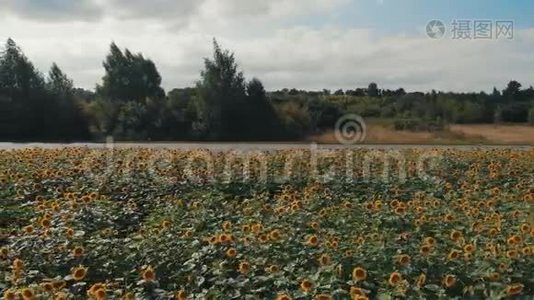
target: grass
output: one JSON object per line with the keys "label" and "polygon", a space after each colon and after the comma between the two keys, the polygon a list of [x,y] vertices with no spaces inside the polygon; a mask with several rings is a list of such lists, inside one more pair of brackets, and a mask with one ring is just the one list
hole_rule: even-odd
{"label": "grass", "polygon": [[[457,145],[472,144],[513,145],[534,145],[534,126],[501,124],[500,125],[488,124],[471,124],[451,125],[443,131],[429,132],[399,131],[394,129],[392,125],[388,122],[383,120],[370,120],[367,125],[367,136],[364,143],[369,144],[428,144]],[[307,140],[323,144],[333,144],[338,143],[334,131],[329,131],[321,134],[310,136]]]}

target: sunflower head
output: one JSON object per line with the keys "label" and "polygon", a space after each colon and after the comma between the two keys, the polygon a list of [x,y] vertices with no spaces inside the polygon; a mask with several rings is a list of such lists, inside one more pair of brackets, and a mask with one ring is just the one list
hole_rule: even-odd
{"label": "sunflower head", "polygon": [[318,245],[318,237],[315,235],[311,235],[307,238],[306,243],[307,245],[314,246]]}
{"label": "sunflower head", "polygon": [[135,296],[131,293],[127,293],[122,296],[122,300],[135,300]]}
{"label": "sunflower head", "polygon": [[361,296],[365,295],[365,293],[361,288],[357,287],[351,287],[350,290],[350,295],[354,298],[356,296]]}
{"label": "sunflower head", "polygon": [[362,281],[366,279],[367,277],[367,272],[364,268],[360,267],[356,267],[355,269],[354,267],[352,274],[353,280],[358,281]]}
{"label": "sunflower head", "polygon": [[331,260],[330,256],[327,254],[322,254],[319,258],[319,262],[321,266],[325,266],[330,264]]}
{"label": "sunflower head", "polygon": [[284,294],[279,294],[276,299],[277,300],[292,300],[292,297],[288,296],[290,295]]}
{"label": "sunflower head", "polygon": [[0,248],[0,258],[4,259],[8,256],[9,252],[7,248]]}
{"label": "sunflower head", "polygon": [[73,249],[72,254],[75,257],[79,257],[83,256],[84,252],[84,248],[80,246],[78,246]]}
{"label": "sunflower head", "polygon": [[13,268],[16,270],[20,270],[24,267],[24,263],[21,259],[17,258],[13,261]]}
{"label": "sunflower head", "polygon": [[276,265],[271,265],[265,270],[270,273],[275,273],[279,271],[280,271],[280,267]]}
{"label": "sunflower head", "polygon": [[418,288],[422,288],[425,285],[426,281],[426,275],[425,273],[421,273],[418,277],[416,281],[416,284]]}
{"label": "sunflower head", "polygon": [[402,279],[402,275],[401,274],[397,272],[394,272],[390,274],[388,281],[389,284],[393,286],[397,285]]}
{"label": "sunflower head", "polygon": [[506,256],[509,258],[517,258],[519,255],[517,250],[511,249],[512,250],[507,250],[506,252]]}
{"label": "sunflower head", "polygon": [[48,293],[49,293],[53,292],[54,288],[53,284],[50,282],[45,282],[41,284],[42,289]]}
{"label": "sunflower head", "polygon": [[240,273],[245,274],[249,272],[250,270],[250,264],[248,262],[244,261],[239,264],[239,268],[238,269]]}
{"label": "sunflower head", "polygon": [[106,290],[104,289],[100,289],[96,291],[94,297],[98,300],[103,300],[107,299],[107,297]]}
{"label": "sunflower head", "polygon": [[17,295],[14,291],[10,290],[5,290],[3,294],[3,299],[8,300],[15,300]]}
{"label": "sunflower head", "polygon": [[185,291],[183,290],[181,290],[176,293],[175,298],[177,300],[185,300],[187,299],[187,295]]}
{"label": "sunflower head", "polygon": [[425,244],[420,247],[420,254],[424,256],[429,255],[432,250],[432,246]]}
{"label": "sunflower head", "polygon": [[32,234],[34,231],[34,227],[31,225],[27,225],[29,226],[25,226],[24,229],[25,233],[30,234]]}
{"label": "sunflower head", "polygon": [[84,279],[87,274],[87,268],[82,266],[78,266],[73,269],[71,274],[73,279],[77,281],[80,281]]}
{"label": "sunflower head", "polygon": [[410,256],[409,256],[405,254],[401,254],[403,255],[399,255],[397,258],[398,263],[404,266],[408,265],[409,264],[411,260]]}
{"label": "sunflower head", "polygon": [[450,234],[450,236],[451,240],[456,241],[460,238],[462,237],[462,233],[461,232],[456,230],[452,230]]}
{"label": "sunflower head", "polygon": [[251,225],[246,224],[241,226],[241,231],[244,233],[249,233],[251,229],[250,226]]}
{"label": "sunflower head", "polygon": [[230,234],[222,233],[224,234],[220,234],[218,238],[219,243],[227,243],[231,242],[232,238]]}
{"label": "sunflower head", "polygon": [[74,230],[71,228],[67,228],[65,231],[65,235],[70,238],[71,237],[74,235]]}
{"label": "sunflower head", "polygon": [[517,295],[521,293],[523,291],[524,285],[522,284],[511,284],[506,287],[506,291],[509,296]]}
{"label": "sunflower head", "polygon": [[453,260],[458,258],[460,254],[460,251],[456,250],[452,249],[454,250],[452,250],[448,253],[447,258],[449,260]]}
{"label": "sunflower head", "polygon": [[435,246],[436,244],[436,240],[432,237],[426,237],[423,241],[424,244],[431,246]]}
{"label": "sunflower head", "polygon": [[34,298],[34,293],[32,289],[29,288],[25,288],[21,290],[21,295],[24,300],[33,300]]}
{"label": "sunflower head", "polygon": [[226,255],[231,258],[235,257],[237,255],[237,251],[236,249],[232,247],[233,248],[229,248],[226,252]]}
{"label": "sunflower head", "polygon": [[300,288],[304,293],[308,293],[309,292],[313,289],[314,285],[312,281],[308,279],[303,279],[300,284]]}
{"label": "sunflower head", "polygon": [[493,281],[498,281],[500,278],[500,273],[496,272],[494,272],[487,275],[488,280]]}
{"label": "sunflower head", "polygon": [[232,223],[229,221],[224,221],[222,225],[223,230],[226,231],[230,231],[232,227]]}
{"label": "sunflower head", "polygon": [[317,296],[316,294],[315,300],[331,300],[332,298],[332,296],[328,294],[318,294]]}
{"label": "sunflower head", "polygon": [[51,226],[51,222],[50,219],[46,218],[43,218],[40,223],[41,226],[45,228],[47,228]]}
{"label": "sunflower head", "polygon": [[172,223],[170,221],[166,220],[162,222],[161,227],[164,229],[169,229],[171,227]]}
{"label": "sunflower head", "polygon": [[469,253],[473,253],[475,250],[476,249],[474,244],[466,244],[463,249],[464,249],[465,252]]}
{"label": "sunflower head", "polygon": [[150,266],[143,270],[142,274],[142,278],[146,281],[151,282],[155,281],[156,277],[156,276],[155,272],[151,266]]}
{"label": "sunflower head", "polygon": [[63,289],[66,285],[66,282],[62,280],[55,280],[57,281],[53,281],[52,284],[55,290],[59,290]]}
{"label": "sunflower head", "polygon": [[443,283],[446,288],[450,288],[454,286],[456,282],[456,277],[454,275],[448,274],[444,277],[443,282]]}
{"label": "sunflower head", "polygon": [[272,230],[269,234],[269,238],[274,241],[278,240],[282,237],[281,236],[280,230],[276,229],[274,230]]}

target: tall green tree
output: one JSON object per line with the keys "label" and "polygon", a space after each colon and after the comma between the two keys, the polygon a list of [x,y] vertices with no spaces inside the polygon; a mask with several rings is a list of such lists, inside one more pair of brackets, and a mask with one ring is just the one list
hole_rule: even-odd
{"label": "tall green tree", "polygon": [[84,140],[89,138],[88,124],[87,119],[83,112],[79,100],[75,97],[73,81],[60,69],[56,63],[53,63],[50,69],[46,83],[47,90],[49,94],[50,99],[48,103],[46,115],[47,127],[49,130],[49,134],[53,134],[55,139],[70,140]]}
{"label": "tall green tree", "polygon": [[205,124],[206,132],[208,138],[218,140],[224,140],[233,139],[242,128],[239,128],[242,123],[243,115],[239,113],[239,109],[245,103],[246,95],[245,80],[242,72],[238,70],[238,66],[235,60],[234,54],[226,50],[221,49],[216,40],[213,41],[214,53],[212,59],[205,58],[205,68],[201,73],[201,80],[197,83],[198,93],[202,103],[200,111],[201,117]]}
{"label": "tall green tree", "polygon": [[132,54],[127,48],[123,53],[114,42],[110,46],[110,52],[103,63],[104,68],[106,72],[102,80],[102,85],[97,87],[99,94],[112,100],[125,101],[137,101],[141,102],[148,98],[160,98],[164,97],[164,92],[161,86],[161,77],[154,63],[149,59],[144,58],[142,54]]}
{"label": "tall green tree", "polygon": [[518,82],[514,80],[513,80],[508,83],[508,84],[506,88],[502,93],[506,100],[511,101],[517,100],[518,97],[521,91],[521,87],[522,87],[521,83]]}
{"label": "tall green tree", "polygon": [[108,135],[112,134],[121,137],[143,139],[151,138],[158,131],[160,112],[165,94],[161,86],[161,77],[154,63],[149,59],[144,58],[142,54],[133,54],[128,49],[121,51],[114,42],[110,46],[110,51],[103,63],[105,74],[102,80],[102,84],[97,86],[98,102],[91,106],[97,118],[98,127],[103,130],[103,134]]}
{"label": "tall green tree", "polygon": [[246,102],[241,111],[245,115],[241,138],[249,140],[267,140],[276,139],[284,134],[282,129],[280,120],[278,119],[272,104],[268,98],[264,87],[261,81],[258,78],[254,78],[246,84]]}
{"label": "tall green tree", "polygon": [[9,38],[6,43],[4,49],[0,54],[0,115],[7,124],[1,124],[0,137],[7,139],[30,139],[37,138],[44,133],[42,110],[46,106],[44,102],[45,88],[43,76],[39,73],[13,40]]}
{"label": "tall green tree", "polygon": [[72,96],[74,92],[74,85],[72,80],[60,69],[56,63],[53,63],[48,74],[47,86],[48,90],[57,95],[64,97]]}
{"label": "tall green tree", "polygon": [[379,88],[378,90],[378,85],[375,83],[373,82],[369,84],[367,91],[367,95],[370,97],[379,97],[380,93]]}

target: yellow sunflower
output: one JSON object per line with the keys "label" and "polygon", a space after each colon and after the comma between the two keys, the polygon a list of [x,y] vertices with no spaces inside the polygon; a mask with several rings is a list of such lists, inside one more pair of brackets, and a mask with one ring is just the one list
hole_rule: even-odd
{"label": "yellow sunflower", "polygon": [[367,271],[363,268],[359,267],[355,267],[357,268],[354,268],[352,274],[353,280],[358,281],[362,281],[366,279],[367,277]]}
{"label": "yellow sunflower", "polygon": [[244,261],[239,264],[239,268],[238,269],[240,273],[245,274],[249,272],[250,270],[250,264],[248,262]]}
{"label": "yellow sunflower", "polygon": [[416,280],[416,285],[418,288],[422,288],[425,285],[426,281],[426,275],[425,273],[421,273]]}
{"label": "yellow sunflower", "polygon": [[305,279],[301,281],[300,285],[300,289],[305,293],[309,293],[314,287],[314,285],[312,281],[308,279]]}
{"label": "yellow sunflower", "polygon": [[235,257],[237,254],[237,250],[234,248],[230,248],[226,251],[226,255],[231,258]]}
{"label": "yellow sunflower", "polygon": [[402,279],[402,275],[401,274],[397,272],[394,272],[390,274],[388,281],[389,284],[393,286],[397,285]]}
{"label": "yellow sunflower", "polygon": [[147,267],[147,268],[142,271],[142,277],[145,281],[152,282],[156,280],[156,274],[152,267],[150,266]]}
{"label": "yellow sunflower", "polygon": [[72,270],[71,274],[73,279],[77,281],[80,281],[84,279],[87,274],[87,270],[89,269],[80,265]]}
{"label": "yellow sunflower", "polygon": [[318,258],[320,259],[318,259],[321,266],[325,266],[330,264],[331,263],[331,259],[329,255],[327,254],[323,254]]}
{"label": "yellow sunflower", "polygon": [[185,300],[187,299],[187,295],[185,291],[183,290],[181,290],[176,293],[175,298],[177,300]]}
{"label": "yellow sunflower", "polygon": [[292,297],[286,294],[279,294],[276,299],[277,300],[292,300]]}
{"label": "yellow sunflower", "polygon": [[456,277],[454,275],[448,274],[444,277],[443,282],[443,283],[446,288],[450,288],[454,286],[456,283]]}
{"label": "yellow sunflower", "polygon": [[507,295],[511,296],[521,294],[524,288],[524,286],[525,285],[516,283],[514,284],[508,285],[506,288]]}
{"label": "yellow sunflower", "polygon": [[84,252],[84,248],[80,246],[78,246],[73,249],[72,254],[75,257],[79,257],[83,256]]}

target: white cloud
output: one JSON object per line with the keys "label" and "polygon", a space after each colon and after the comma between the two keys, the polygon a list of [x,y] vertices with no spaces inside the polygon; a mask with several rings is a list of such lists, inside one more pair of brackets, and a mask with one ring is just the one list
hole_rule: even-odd
{"label": "white cloud", "polygon": [[[131,2],[129,7],[120,0],[104,3],[100,0],[100,5],[105,7],[106,17],[90,23],[83,21],[47,22],[21,14],[9,13],[0,21],[0,39],[14,38],[34,63],[45,73],[54,60],[75,80],[78,86],[93,88],[103,74],[102,62],[112,41],[135,52],[142,52],[156,63],[163,78],[165,89],[192,85],[198,78],[203,65],[203,58],[211,55],[211,39],[216,36],[223,47],[232,49],[248,78],[259,77],[270,90],[286,87],[313,89],[355,88],[375,81],[387,88],[404,87],[409,90],[428,90],[433,89],[467,91],[489,90],[495,85],[502,88],[510,79],[517,79],[525,85],[533,84],[534,78],[534,57],[530,54],[534,46],[534,29],[516,30],[514,40],[487,41],[433,40],[427,38],[423,30],[409,35],[379,35],[369,29],[332,26],[306,26],[291,22],[299,17],[326,14],[343,7],[347,0],[278,0],[257,2],[249,0],[209,0],[185,2],[158,1],[153,8],[147,8],[142,1]],[[164,7],[171,8],[181,7],[180,11],[157,12]],[[118,12],[109,9],[115,5]]]}
{"label": "white cloud", "polygon": [[6,0],[0,0],[0,16],[12,14],[25,18],[50,22],[59,22],[72,20],[95,21],[99,19],[102,16],[103,12],[100,6],[92,0]]}

